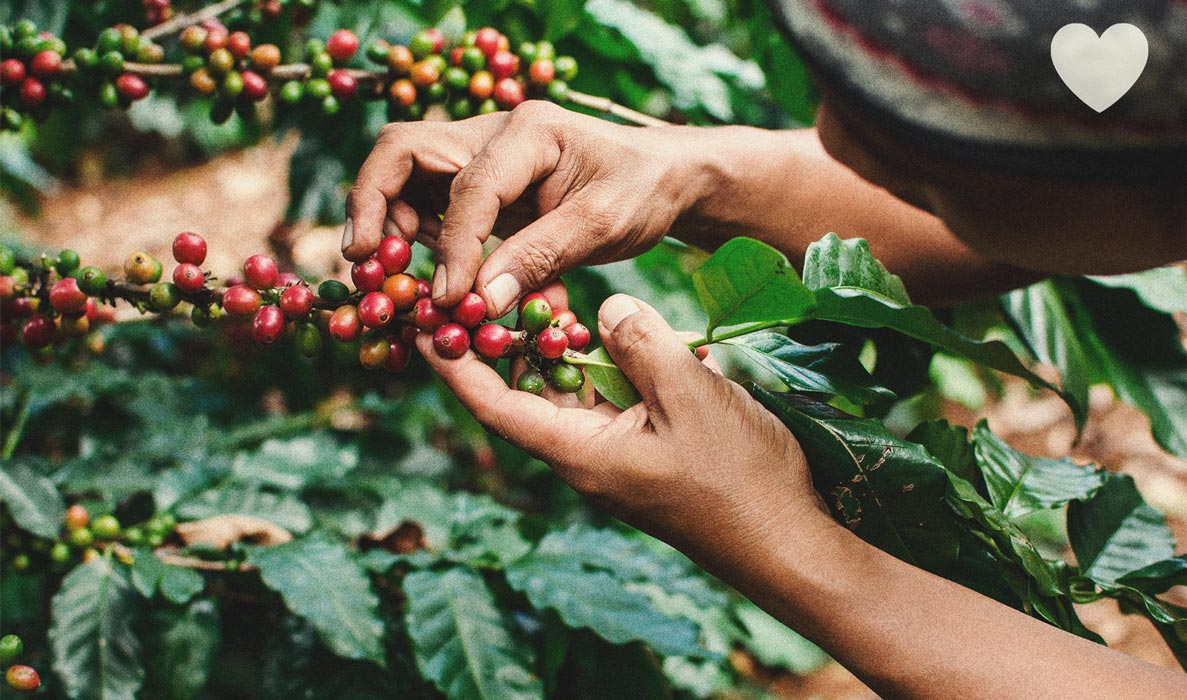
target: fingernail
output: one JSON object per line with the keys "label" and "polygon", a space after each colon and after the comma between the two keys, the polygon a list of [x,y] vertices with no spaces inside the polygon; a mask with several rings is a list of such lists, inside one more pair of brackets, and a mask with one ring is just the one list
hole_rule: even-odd
{"label": "fingernail", "polygon": [[385,236],[401,236],[402,233],[394,220],[390,218],[385,218],[382,227],[382,231]]}
{"label": "fingernail", "polygon": [[447,292],[446,267],[440,264],[436,266],[433,278],[432,294],[434,299],[439,299],[445,296]]}
{"label": "fingernail", "polygon": [[600,312],[600,318],[602,323],[608,331],[613,331],[622,320],[639,311],[640,307],[628,297],[621,295],[616,295],[607,300],[602,306]]}
{"label": "fingernail", "polygon": [[490,299],[500,314],[504,313],[518,298],[522,288],[517,279],[510,273],[503,273],[486,285],[485,289]]}
{"label": "fingernail", "polygon": [[354,237],[353,224],[353,218],[347,218],[345,223],[341,246],[341,250],[344,251],[352,245]]}

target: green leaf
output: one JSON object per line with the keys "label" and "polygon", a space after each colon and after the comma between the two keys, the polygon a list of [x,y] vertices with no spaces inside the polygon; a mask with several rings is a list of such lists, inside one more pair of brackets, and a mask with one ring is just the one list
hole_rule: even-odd
{"label": "green leaf", "polygon": [[734,612],[747,634],[742,643],[764,666],[783,668],[797,675],[805,675],[818,669],[830,660],[822,650],[749,601],[743,601],[734,608]]}
{"label": "green leaf", "polygon": [[688,620],[671,618],[660,612],[653,601],[643,592],[629,589],[622,579],[606,571],[587,566],[580,548],[575,552],[571,545],[586,536],[588,529],[581,528],[547,534],[533,552],[510,565],[506,570],[508,584],[515,590],[524,593],[535,608],[555,610],[569,627],[587,628],[608,641],[619,644],[642,640],[661,655],[703,655],[704,651],[697,643],[697,627]]}
{"label": "green leaf", "polygon": [[783,422],[797,438],[811,467],[814,484],[836,518],[861,538],[896,557],[932,572],[941,572],[956,560],[959,531],[946,504],[947,473],[943,466],[921,446],[896,437],[879,421],[811,415],[786,399],[756,386],[750,386],[751,393]]}
{"label": "green leaf", "polygon": [[780,251],[753,239],[735,237],[719,248],[692,276],[699,299],[708,316],[707,338],[713,339],[716,328],[747,324],[766,327],[792,324],[806,317],[814,306],[813,294],[801,281],[794,269]]}
{"label": "green leaf", "polygon": [[180,518],[194,520],[225,514],[241,514],[262,518],[296,534],[307,532],[312,527],[312,516],[306,504],[291,494],[272,491],[253,483],[229,479],[216,487],[202,492],[181,502],[174,510]]}
{"label": "green leaf", "polygon": [[911,303],[901,279],[896,275],[891,274],[871,253],[866,240],[859,238],[843,240],[834,233],[830,233],[821,239],[809,245],[805,252],[805,260],[803,270],[803,283],[813,291],[825,288],[849,287],[863,289],[887,298],[902,306],[907,306]]}
{"label": "green leaf", "polygon": [[138,612],[138,598],[124,569],[103,558],[75,568],[63,581],[52,602],[52,624],[49,634],[52,651],[52,668],[62,683],[66,695],[73,700],[133,700],[144,681],[145,673],[140,656],[141,645],[132,628]]}
{"label": "green leaf", "polygon": [[1082,573],[1102,585],[1112,584],[1125,575],[1174,556],[1174,539],[1163,514],[1147,504],[1128,475],[1110,473],[1104,484],[1090,500],[1072,502],[1068,514],[1068,536]]}
{"label": "green leaf", "polygon": [[45,538],[56,538],[62,526],[65,509],[63,499],[51,480],[34,472],[25,464],[18,460],[8,460],[0,472],[0,501],[6,505],[13,519],[19,527],[32,534]]}
{"label": "green leaf", "polygon": [[130,570],[132,583],[135,588],[144,598],[151,599],[155,595],[158,585],[168,566],[155,556],[151,549],[138,549],[133,554],[133,559]]}
{"label": "green leaf", "polygon": [[729,342],[729,344],[742,348],[756,363],[774,373],[790,390],[834,396],[841,396],[858,405],[884,402],[895,399],[894,393],[878,384],[851,354],[842,352],[840,344],[830,343],[812,346],[803,345],[779,333],[756,333]]}
{"label": "green leaf", "polygon": [[147,675],[143,697],[159,700],[188,700],[199,697],[209,678],[219,650],[221,633],[217,608],[212,600],[199,600],[182,609],[160,608],[153,611],[148,620],[148,633],[145,646]]}
{"label": "green leaf", "polygon": [[1096,284],[1109,287],[1130,289],[1135,292],[1146,306],[1166,313],[1187,312],[1187,268],[1182,265],[1173,265],[1137,273],[1109,276],[1095,276],[1087,278]]}
{"label": "green leaf", "polygon": [[165,599],[176,604],[186,604],[205,589],[205,581],[200,572],[188,568],[173,566],[169,566],[166,570],[158,585],[160,592]]}
{"label": "green leaf", "polygon": [[1118,579],[1119,583],[1128,585],[1150,594],[1162,593],[1177,585],[1187,585],[1187,554],[1160,561],[1124,575]]}
{"label": "green leaf", "polygon": [[671,700],[672,694],[661,665],[653,653],[640,644],[620,645],[608,643],[587,632],[574,634],[569,655],[579,674],[581,697],[593,700],[613,700],[627,698],[634,700]]}
{"label": "green leaf", "polygon": [[403,581],[403,589],[407,597],[406,621],[420,671],[452,700],[526,700],[543,698],[543,686],[532,674],[529,646],[516,639],[512,629],[500,613],[493,595],[479,574],[456,566],[445,571],[419,571],[408,574]]}
{"label": "green leaf", "polygon": [[600,394],[608,401],[618,408],[624,410],[640,402],[642,398],[630,381],[611,359],[605,348],[598,348],[578,360],[566,360],[584,368],[588,378]]}
{"label": "green leaf", "polygon": [[250,549],[247,562],[258,566],[264,583],[270,588],[280,593],[289,609],[307,619],[314,625],[323,641],[335,655],[345,658],[370,660],[382,666],[385,662],[382,646],[383,625],[379,616],[378,601],[366,573],[341,545],[318,539],[301,539],[275,547]]}
{"label": "green leaf", "polygon": [[240,452],[233,463],[232,472],[245,481],[252,481],[286,490],[298,490],[308,485],[341,479],[358,465],[358,450],[353,447],[339,447],[330,435],[323,433],[284,440],[270,439],[265,441],[256,452]]}
{"label": "green leaf", "polygon": [[1058,508],[1073,500],[1085,500],[1103,486],[1107,475],[1102,471],[1078,465],[1067,459],[1054,459],[1032,456],[1013,449],[989,430],[987,422],[981,421],[974,430],[973,445],[977,461],[985,480],[991,502],[1009,518],[1014,519],[1033,511]]}
{"label": "green leaf", "polygon": [[968,428],[950,425],[947,420],[941,419],[920,424],[906,436],[907,440],[921,445],[951,472],[961,478],[973,484],[979,484],[982,480],[976,462],[973,447],[969,440]]}

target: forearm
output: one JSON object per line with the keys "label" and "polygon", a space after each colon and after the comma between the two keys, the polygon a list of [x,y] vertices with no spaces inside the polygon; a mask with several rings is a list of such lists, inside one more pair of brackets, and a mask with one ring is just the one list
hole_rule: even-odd
{"label": "forearm", "polygon": [[710,174],[701,180],[710,183],[700,202],[678,220],[671,234],[684,242],[712,250],[731,237],[742,235],[757,238],[783,251],[798,265],[808,245],[832,230],[843,237],[867,238],[874,254],[903,279],[913,298],[920,303],[939,304],[959,302],[1026,284],[1036,277],[1015,268],[986,260],[956,239],[939,219],[866,182],[825,152],[815,130],[773,131],[741,127],[724,127],[703,131],[696,145],[696,167]]}
{"label": "forearm", "polygon": [[[812,639],[884,698],[919,700],[1032,700],[1159,700],[1185,697],[1187,677],[1158,668],[1064,632],[953,583],[906,564],[870,546],[831,521],[801,518],[798,525],[772,525],[770,536],[736,559],[701,562],[783,622]],[[798,522],[782,518],[779,523]]]}

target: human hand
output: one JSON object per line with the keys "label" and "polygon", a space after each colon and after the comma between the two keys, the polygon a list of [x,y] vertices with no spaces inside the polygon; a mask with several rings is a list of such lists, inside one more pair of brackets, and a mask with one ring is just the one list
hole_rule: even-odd
{"label": "human hand", "polygon": [[652,307],[630,297],[618,294],[605,302],[599,314],[599,330],[608,352],[642,395],[643,401],[624,412],[605,402],[588,409],[569,397],[567,405],[559,406],[545,398],[510,389],[498,374],[470,352],[456,361],[437,357],[427,333],[417,339],[423,356],[468,409],[488,428],[548,463],[571,486],[611,514],[682,549],[693,558],[719,572],[739,568],[737,561],[757,538],[767,537],[774,522],[784,530],[789,519],[827,519],[812,488],[802,450],[784,426],[739,386],[703,365]]}
{"label": "human hand", "polygon": [[[502,317],[525,292],[538,289],[574,267],[637,256],[659,242],[680,214],[690,208],[710,182],[694,164],[698,150],[692,129],[680,127],[642,128],[620,126],[538,101],[529,101],[512,111],[481,116],[453,123],[426,122],[389,124],[383,129],[348,198],[342,253],[350,260],[360,260],[375,250],[384,232],[418,240],[438,254],[432,294],[437,304],[450,307],[472,288],[485,298],[490,318]],[[508,239],[483,262],[483,243],[493,234]]]}

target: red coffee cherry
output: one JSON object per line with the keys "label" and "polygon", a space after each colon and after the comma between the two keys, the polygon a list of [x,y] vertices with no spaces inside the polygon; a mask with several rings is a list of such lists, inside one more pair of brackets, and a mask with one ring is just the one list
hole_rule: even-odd
{"label": "red coffee cherry", "polygon": [[591,339],[591,334],[589,330],[584,324],[577,323],[564,327],[563,331],[568,339],[569,348],[578,352],[584,351]]}
{"label": "red coffee cherry", "polygon": [[450,53],[449,65],[455,67],[461,67],[463,62],[465,47],[459,46],[452,49]]}
{"label": "red coffee cherry", "polygon": [[411,355],[410,346],[397,337],[392,336],[388,338],[389,346],[389,354],[383,366],[385,370],[394,373],[402,372],[407,366],[410,360]]}
{"label": "red coffee cherry", "polygon": [[261,302],[260,294],[255,290],[245,285],[234,285],[225,291],[222,300],[222,306],[225,311],[232,316],[243,318],[253,315],[260,308]]}
{"label": "red coffee cherry", "polygon": [[373,329],[380,329],[386,327],[391,321],[395,313],[395,307],[393,301],[385,294],[381,292],[370,292],[363,297],[358,306],[359,317],[364,326]]}
{"label": "red coffee cherry", "polygon": [[268,85],[266,80],[259,74],[253,71],[245,70],[240,75],[243,85],[241,94],[248,99],[255,102],[262,101],[268,94]]}
{"label": "red coffee cherry", "polygon": [[24,63],[18,59],[14,58],[9,58],[0,63],[0,86],[9,87],[13,87],[21,84],[26,77],[27,73],[26,68]]}
{"label": "red coffee cherry", "polygon": [[553,327],[549,327],[540,332],[536,339],[536,345],[540,355],[548,359],[556,359],[562,356],[568,348],[568,339],[565,333],[561,329]]}
{"label": "red coffee cherry", "polygon": [[29,350],[38,350],[51,344],[54,338],[55,328],[53,321],[47,317],[38,315],[31,318],[24,323],[21,330],[22,341]]}
{"label": "red coffee cherry", "polygon": [[248,285],[257,289],[268,289],[275,285],[279,273],[275,261],[269,256],[262,254],[257,254],[249,257],[244,263],[243,267],[245,280]]}
{"label": "red coffee cherry", "polygon": [[229,34],[224,27],[212,27],[207,29],[207,33],[203,44],[203,48],[208,55],[217,50],[226,48],[229,40]]}
{"label": "red coffee cherry", "polygon": [[207,243],[200,235],[190,232],[182,232],[174,240],[172,246],[172,252],[175,259],[178,263],[189,263],[195,265],[201,265],[205,260],[207,253]]}
{"label": "red coffee cherry", "polygon": [[393,82],[389,88],[389,96],[392,101],[397,104],[404,107],[408,107],[415,103],[417,98],[416,88],[410,80],[406,79],[401,79]]}
{"label": "red coffee cherry", "polygon": [[456,323],[448,323],[439,327],[433,334],[433,344],[436,351],[440,356],[449,359],[456,359],[465,354],[470,345],[470,335],[464,327]]}
{"label": "red coffee cherry", "polygon": [[9,667],[5,675],[6,681],[10,687],[16,690],[24,692],[29,692],[35,690],[39,687],[41,682],[38,674],[35,669],[26,665],[21,665],[17,664]]}
{"label": "red coffee cherry", "polygon": [[279,306],[286,316],[293,319],[301,319],[308,315],[314,304],[314,292],[304,285],[289,286],[281,295],[279,301]]}
{"label": "red coffee cherry", "polygon": [[510,77],[514,75],[518,72],[519,64],[519,60],[517,56],[508,51],[499,51],[489,58],[488,69],[496,81],[499,81]]}
{"label": "red coffee cherry", "polygon": [[118,93],[123,97],[132,101],[136,101],[145,98],[149,92],[148,84],[138,75],[130,73],[125,73],[116,78],[115,85]]}
{"label": "red coffee cherry", "polygon": [[519,82],[512,78],[504,78],[496,83],[492,95],[494,100],[502,107],[506,109],[511,109],[522,103],[525,99],[525,95],[523,87]]}
{"label": "red coffee cherry", "polygon": [[366,293],[379,291],[382,287],[385,280],[385,275],[383,266],[374,256],[353,264],[351,270],[351,278],[356,288],[360,291]]}
{"label": "red coffee cherry", "polygon": [[416,302],[414,315],[416,326],[424,331],[435,331],[450,322],[447,314],[434,304],[430,298],[423,298]]}
{"label": "red coffee cherry", "polygon": [[252,337],[258,343],[265,346],[275,344],[283,335],[285,328],[285,316],[281,309],[275,306],[270,305],[259,308],[252,322]]}
{"label": "red coffee cherry", "polygon": [[22,81],[19,91],[20,102],[23,107],[27,109],[31,109],[41,105],[46,99],[47,92],[44,84],[35,78],[27,77]]}
{"label": "red coffee cherry", "polygon": [[421,88],[427,87],[437,82],[440,77],[440,72],[437,66],[433,62],[426,60],[415,62],[410,70],[410,79],[414,86]]}
{"label": "red coffee cherry", "polygon": [[481,296],[473,292],[468,292],[452,311],[451,315],[453,321],[467,328],[474,328],[486,318],[486,305]]}
{"label": "red coffee cherry", "polygon": [[181,263],[173,270],[173,281],[180,291],[188,293],[196,292],[202,289],[205,284],[205,276],[201,270],[197,265],[190,263]]}
{"label": "red coffee cherry", "polygon": [[30,60],[28,70],[33,76],[47,80],[51,80],[59,75],[62,69],[62,59],[61,55],[54,51],[46,50],[38,53]]}
{"label": "red coffee cherry", "polygon": [[494,55],[498,51],[500,34],[496,29],[489,27],[483,27],[476,31],[474,38],[474,45],[481,50],[488,58]]}
{"label": "red coffee cherry", "polygon": [[401,341],[409,348],[414,348],[416,344],[416,339],[420,332],[419,328],[413,324],[405,324],[401,326],[399,336]]}
{"label": "red coffee cherry", "polygon": [[553,325],[562,329],[578,322],[576,315],[572,311],[565,309],[557,308],[553,310]]}
{"label": "red coffee cherry", "polygon": [[354,97],[357,91],[357,81],[353,76],[344,70],[336,69],[330,71],[327,77],[332,93],[338,100],[345,100]]}
{"label": "red coffee cherry", "polygon": [[245,32],[239,31],[235,31],[228,35],[226,46],[236,60],[242,60],[246,58],[251,51],[251,42],[250,38]]}
{"label": "red coffee cherry", "polygon": [[513,337],[509,329],[499,324],[489,323],[481,326],[474,331],[472,340],[475,350],[482,356],[489,359],[498,359],[507,355],[513,346]]}
{"label": "red coffee cherry", "polygon": [[418,298],[431,298],[431,287],[428,281],[423,279],[416,279],[418,294]]}
{"label": "red coffee cherry", "polygon": [[381,291],[392,300],[396,310],[403,311],[413,308],[419,298],[417,281],[408,274],[394,274],[386,279]]}
{"label": "red coffee cherry", "polygon": [[49,292],[49,300],[51,305],[56,311],[66,313],[77,311],[83,308],[88,296],[79,288],[77,280],[69,277],[55,282]]}
{"label": "red coffee cherry", "polygon": [[355,340],[360,334],[362,327],[357,307],[350,305],[345,305],[336,309],[331,316],[328,325],[329,335],[339,342],[346,343]]}
{"label": "red coffee cherry", "polygon": [[253,68],[264,73],[268,73],[280,63],[281,59],[281,51],[275,44],[263,44],[252,49],[250,56],[250,62]]}
{"label": "red coffee cherry", "polygon": [[352,31],[345,29],[340,29],[332,34],[326,42],[325,49],[335,63],[344,63],[350,60],[358,50],[359,44],[358,38]]}
{"label": "red coffee cherry", "polygon": [[279,274],[275,283],[275,287],[285,288],[297,285],[303,285],[303,280],[295,273],[286,271]]}
{"label": "red coffee cherry", "polygon": [[68,531],[77,530],[86,527],[90,521],[89,513],[85,507],[79,504],[74,504],[67,508],[64,517],[64,525]]}
{"label": "red coffee cherry", "polygon": [[445,38],[439,29],[433,27],[425,29],[420,34],[431,42],[431,53],[438,54],[443,50]]}
{"label": "red coffee cherry", "polygon": [[412,252],[410,244],[399,236],[388,236],[382,239],[375,255],[383,267],[386,275],[395,275],[405,272],[411,260]]}

